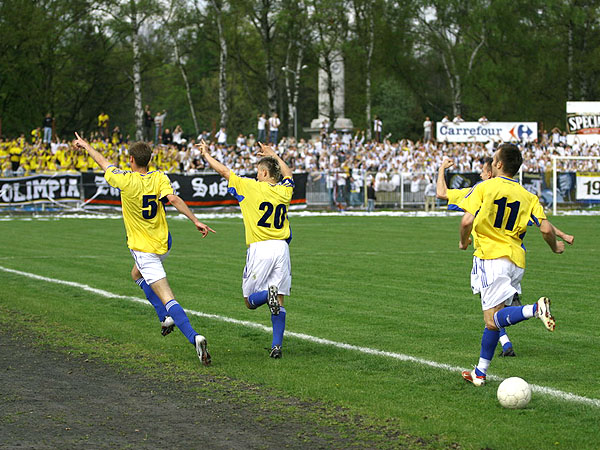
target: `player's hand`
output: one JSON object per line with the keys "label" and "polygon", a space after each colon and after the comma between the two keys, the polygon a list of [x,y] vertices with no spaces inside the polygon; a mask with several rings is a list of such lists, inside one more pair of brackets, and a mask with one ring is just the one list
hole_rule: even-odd
{"label": "player's hand", "polygon": [[201,232],[203,238],[207,236],[209,232],[216,233],[215,231],[206,225],[200,222],[199,222],[195,224],[197,229]]}
{"label": "player's hand", "polygon": [[79,136],[77,132],[75,132],[76,139],[73,141],[73,145],[78,148],[82,149],[86,149],[86,146],[89,145],[84,139]]}
{"label": "player's hand", "polygon": [[459,241],[459,249],[463,250],[467,250],[472,241],[470,237],[469,237],[465,245],[462,241]]}
{"label": "player's hand", "polygon": [[558,241],[557,239],[556,246],[556,250],[554,250],[554,253],[560,254],[564,252],[565,248],[565,243],[562,241]]}
{"label": "player's hand", "polygon": [[260,149],[257,154],[259,155],[257,156],[277,156],[276,152],[273,149],[270,144],[265,145],[261,142],[259,142]]}
{"label": "player's hand", "polygon": [[444,170],[454,166],[454,162],[452,159],[448,158],[444,158],[444,159],[442,162],[441,166]]}
{"label": "player's hand", "polygon": [[570,245],[573,245],[574,241],[574,236],[570,235],[565,235],[564,238],[563,238],[566,243]]}
{"label": "player's hand", "polygon": [[208,144],[202,139],[199,144],[198,148],[202,156],[205,157],[204,156],[209,154],[208,148]]}

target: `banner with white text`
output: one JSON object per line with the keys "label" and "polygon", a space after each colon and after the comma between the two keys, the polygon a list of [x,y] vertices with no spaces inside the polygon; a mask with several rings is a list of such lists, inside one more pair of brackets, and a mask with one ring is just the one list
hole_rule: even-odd
{"label": "banner with white text", "polygon": [[[183,175],[173,174],[168,174],[174,193],[180,196],[191,207],[220,207],[237,205],[238,201],[228,192],[228,181],[216,174]],[[82,176],[85,202],[89,204],[121,206],[120,191],[108,185],[102,173],[83,172]],[[291,205],[306,204],[306,191],[307,173],[293,174],[295,185]]]}
{"label": "banner with white text", "polygon": [[0,206],[15,205],[23,205],[43,202],[50,203],[81,201],[80,182],[81,174],[56,174],[54,175],[36,175],[24,177],[6,178],[0,178]]}
{"label": "banner with white text", "polygon": [[533,141],[538,138],[538,126],[536,122],[488,122],[484,124],[477,122],[464,122],[456,124],[452,122],[445,123],[437,122],[436,127],[436,138],[438,142],[485,142],[492,141],[496,142]]}

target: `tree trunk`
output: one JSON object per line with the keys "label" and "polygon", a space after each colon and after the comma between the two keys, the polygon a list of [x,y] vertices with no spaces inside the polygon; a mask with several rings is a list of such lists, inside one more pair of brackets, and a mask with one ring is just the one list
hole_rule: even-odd
{"label": "tree trunk", "polygon": [[228,120],[227,91],[227,69],[226,65],[228,52],[226,39],[225,38],[221,20],[221,16],[222,12],[220,7],[215,0],[212,0],[211,3],[216,12],[216,16],[215,18],[217,26],[220,50],[219,67],[219,103],[221,115],[220,122],[220,127],[226,127]]}
{"label": "tree trunk", "polygon": [[374,47],[374,24],[373,13],[371,12],[369,20],[369,27],[367,49],[367,56],[366,67],[365,82],[366,110],[365,110],[367,126],[367,139],[370,140],[372,136],[371,129],[372,131],[371,123],[372,119],[371,112],[371,80],[372,58]]}
{"label": "tree trunk", "polygon": [[176,38],[173,38],[176,60],[185,84],[186,94],[195,129],[195,136],[198,136],[200,132],[193,102],[191,95],[191,90],[189,82],[185,68],[182,62],[181,63],[179,48]]}
{"label": "tree trunk", "polygon": [[141,77],[140,59],[141,59],[139,43],[139,25],[137,19],[137,15],[134,11],[132,15],[132,31],[133,67],[134,106],[135,121],[136,127],[135,137],[137,141],[143,140],[143,115]]}

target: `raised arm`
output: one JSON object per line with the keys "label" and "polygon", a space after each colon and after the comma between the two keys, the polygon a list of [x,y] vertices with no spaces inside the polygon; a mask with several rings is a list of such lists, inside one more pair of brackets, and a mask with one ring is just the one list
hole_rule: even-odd
{"label": "raised arm", "polygon": [[170,194],[166,196],[169,201],[180,213],[184,215],[193,222],[197,229],[201,232],[203,237],[206,237],[209,231],[215,233],[217,233],[206,225],[199,221],[183,200],[179,196],[175,194]]}
{"label": "raised arm", "polygon": [[436,188],[436,194],[437,198],[444,200],[448,200],[447,193],[447,187],[445,179],[445,170],[450,167],[454,166],[454,162],[449,158],[445,158],[442,163],[439,169],[438,174]]}
{"label": "raised arm", "polygon": [[554,227],[548,220],[542,219],[541,223],[539,228],[542,234],[544,239],[554,253],[560,253],[564,252],[565,246],[564,242],[556,240],[556,235]]}
{"label": "raised arm", "polygon": [[78,148],[84,149],[94,160],[105,172],[108,167],[111,164],[103,155],[93,148],[91,146],[87,141],[79,136],[78,133],[75,133],[76,138],[73,144]]}
{"label": "raised arm", "polygon": [[259,142],[260,148],[258,155],[261,156],[267,156],[272,157],[276,159],[280,167],[283,178],[293,178],[293,174],[292,171],[282,158],[276,153],[270,145],[266,145]]}
{"label": "raised arm", "polygon": [[227,180],[229,180],[230,174],[230,169],[226,166],[211,156],[209,152],[208,144],[203,140],[200,141],[199,148],[200,152],[202,156],[210,166],[214,170]]}

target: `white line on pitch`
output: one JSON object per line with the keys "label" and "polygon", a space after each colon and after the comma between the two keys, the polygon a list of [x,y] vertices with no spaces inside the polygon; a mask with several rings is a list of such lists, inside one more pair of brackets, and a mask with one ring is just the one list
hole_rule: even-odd
{"label": "white line on pitch", "polygon": [[[464,368],[436,362],[399,353],[385,351],[324,339],[301,333],[286,331],[286,336],[320,344],[377,356],[381,356],[428,366],[453,372],[461,372]],[[108,298],[123,299],[150,306],[148,300],[135,297],[116,294],[79,283],[46,277],[31,273],[16,270],[0,266],[0,270],[5,272],[19,275],[33,279],[77,288]],[[531,384],[532,390],[549,396],[576,403],[584,404],[600,408],[600,399],[590,398],[559,390],[537,385]],[[253,328],[271,333],[271,328],[257,323],[211,314],[186,309],[187,314]],[[488,379],[502,381],[501,377],[490,375]]]}

